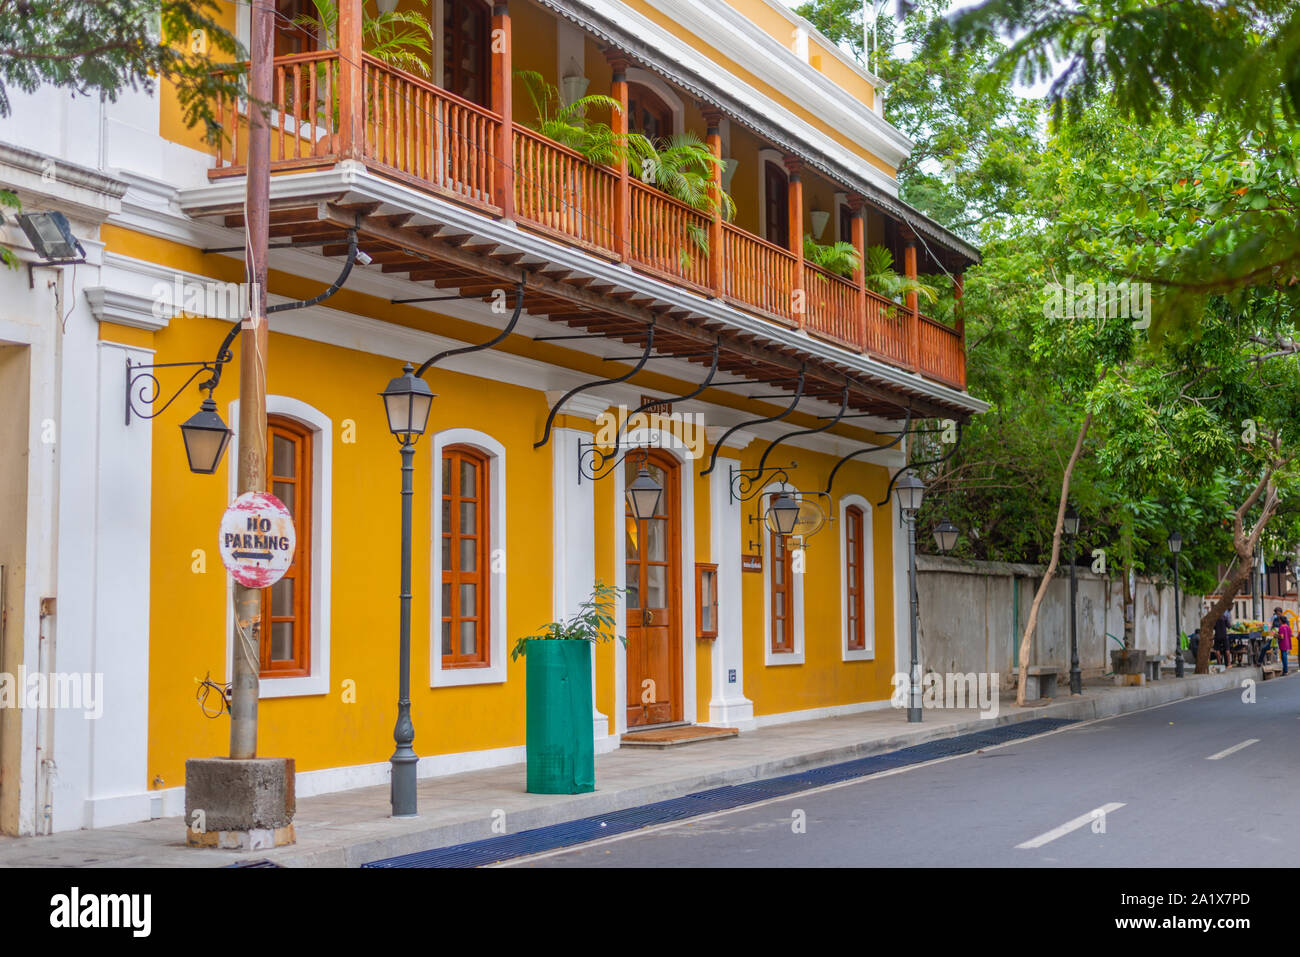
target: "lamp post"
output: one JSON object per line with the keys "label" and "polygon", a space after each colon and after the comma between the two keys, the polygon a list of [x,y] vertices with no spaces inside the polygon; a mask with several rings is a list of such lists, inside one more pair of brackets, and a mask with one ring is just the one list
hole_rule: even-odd
{"label": "lamp post", "polygon": [[1182,545],[1182,538],[1178,531],[1174,530],[1168,537],[1168,546],[1174,558],[1175,616],[1175,655],[1175,674],[1178,679],[1184,677],[1184,660],[1181,646],[1182,642],[1179,573],[1179,556]]}
{"label": "lamp post", "polygon": [[934,537],[937,549],[940,553],[945,554],[954,547],[959,536],[959,529],[951,521],[945,520],[934,529]]}
{"label": "lamp post", "polygon": [[916,564],[915,559],[916,539],[915,530],[916,514],[920,507],[927,486],[909,470],[897,483],[894,490],[900,513],[908,528],[908,579],[910,614],[910,650],[911,656],[908,713],[907,719],[909,723],[918,723],[922,720],[921,693],[921,680],[918,641],[918,599],[916,587]]}
{"label": "lamp post", "polygon": [[1070,689],[1072,695],[1081,694],[1081,673],[1078,656],[1076,611],[1077,601],[1076,537],[1079,529],[1079,514],[1069,502],[1064,518],[1064,530],[1070,542],[1070,631],[1071,653]]}
{"label": "lamp post", "polygon": [[390,800],[393,817],[412,817],[417,815],[417,756],[413,749],[414,730],[410,715],[410,634],[413,461],[415,443],[425,431],[434,394],[423,380],[413,375],[413,367],[408,363],[403,368],[403,375],[390,381],[382,396],[390,430],[399,441],[402,464],[402,531],[398,718],[394,730],[395,750],[390,760],[391,770]]}

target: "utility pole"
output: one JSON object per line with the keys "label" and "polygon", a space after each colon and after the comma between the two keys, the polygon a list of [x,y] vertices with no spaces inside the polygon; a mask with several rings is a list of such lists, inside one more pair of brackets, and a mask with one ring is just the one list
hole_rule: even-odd
{"label": "utility pole", "polygon": [[[266,291],[269,219],[270,128],[265,110],[273,95],[274,8],[268,3],[250,3],[251,39],[249,134],[246,186],[246,278],[250,299],[240,338],[240,406],[238,430],[237,494],[265,491],[266,411],[268,334]],[[260,660],[261,590],[236,583],[234,589],[236,631],[232,683],[230,757],[235,760],[256,758]]]}

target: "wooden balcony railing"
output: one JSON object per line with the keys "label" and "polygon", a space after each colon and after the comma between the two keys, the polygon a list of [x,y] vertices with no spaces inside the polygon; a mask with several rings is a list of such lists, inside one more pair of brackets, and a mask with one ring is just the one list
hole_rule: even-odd
{"label": "wooden balcony railing", "polygon": [[630,256],[634,263],[650,271],[708,292],[708,259],[712,252],[708,247],[709,216],[639,181],[631,181],[630,186],[631,217]]}
{"label": "wooden balcony railing", "polygon": [[958,331],[938,321],[924,315],[919,315],[919,358],[920,370],[923,374],[940,380],[957,388],[964,389],[966,383],[964,346]]}
{"label": "wooden balcony railing", "polygon": [[842,345],[862,351],[865,346],[859,320],[859,290],[855,283],[821,269],[809,263],[805,263],[806,304],[807,318],[806,329]]}
{"label": "wooden balcony railing", "polygon": [[516,128],[514,137],[516,204],[517,215],[550,232],[577,244],[610,255],[616,250],[614,205],[615,189],[620,177],[614,170],[590,164],[578,153],[527,129]]}
{"label": "wooden balcony railing", "polygon": [[364,106],[364,157],[368,163],[402,179],[432,185],[442,192],[481,206],[492,207],[498,166],[495,145],[501,118],[420,78],[388,66],[368,55],[363,58],[362,91]]}
{"label": "wooden balcony railing", "polygon": [[794,307],[794,277],[795,257],[790,252],[729,224],[723,225],[724,282],[723,295],[732,302],[794,323],[796,319]]}
{"label": "wooden balcony railing", "polygon": [[866,299],[865,346],[866,351],[899,365],[907,365],[909,361],[907,326],[907,310],[901,305],[893,302],[867,289],[864,294]]}
{"label": "wooden balcony railing", "polygon": [[[275,171],[331,166],[344,157],[359,157],[377,172],[501,216],[513,183],[514,217],[520,224],[613,260],[624,258],[633,266],[708,296],[719,296],[739,307],[957,388],[965,388],[964,338],[961,321],[955,329],[803,261],[793,253],[691,207],[609,167],[593,165],[576,152],[533,131],[516,126],[506,118],[367,55],[345,61],[333,50],[276,57],[274,68],[271,168]],[[216,148],[211,178],[244,174],[247,150],[247,102],[221,101],[217,113],[230,138]],[[626,230],[619,224],[619,210],[628,211]],[[710,248],[710,237],[721,237],[720,248]],[[501,162],[504,153],[512,154],[513,167]]]}

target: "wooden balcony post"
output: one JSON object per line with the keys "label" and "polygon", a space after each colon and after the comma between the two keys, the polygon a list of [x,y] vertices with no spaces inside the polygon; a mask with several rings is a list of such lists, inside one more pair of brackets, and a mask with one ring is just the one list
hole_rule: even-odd
{"label": "wooden balcony post", "polygon": [[338,158],[342,160],[361,160],[365,154],[365,113],[363,84],[362,55],[363,0],[340,0],[338,8],[338,38],[339,66],[338,97],[339,103]]}
{"label": "wooden balcony post", "polygon": [[792,308],[798,328],[804,328],[807,314],[807,299],[805,282],[803,236],[803,186],[801,176],[803,165],[799,159],[787,156],[785,163],[788,175],[789,209],[788,215],[789,225],[789,248],[795,259],[792,287]]}
{"label": "wooden balcony post", "polygon": [[958,338],[958,346],[960,366],[960,379],[963,389],[966,383],[965,356],[964,286],[964,276],[962,272],[956,272],[954,279],[954,307],[955,327]]}
{"label": "wooden balcony post", "polygon": [[[909,363],[914,371],[920,367],[919,335],[919,314],[917,293],[913,291],[906,295],[906,305],[908,313],[908,347]],[[904,268],[906,277],[912,280],[917,280],[917,256],[915,238],[908,236],[905,240]]]}
{"label": "wooden balcony post", "polygon": [[855,195],[848,198],[848,205],[852,215],[851,224],[851,242],[859,257],[859,265],[853,277],[857,290],[857,343],[859,351],[865,352],[867,348],[867,301],[865,281],[865,215],[863,197]]}
{"label": "wooden balcony post", "polygon": [[[618,180],[615,185],[614,208],[614,239],[613,246],[622,262],[630,261],[631,207],[631,175],[627,162],[620,165]],[[626,74],[629,66],[629,59],[612,50],[605,53],[612,69],[611,96],[620,106],[619,111],[611,111],[611,127],[616,136],[625,137],[629,131],[629,92]]]}
{"label": "wooden balcony post", "polygon": [[712,172],[710,191],[715,204],[709,232],[709,285],[715,297],[721,297],[724,293],[724,241],[722,225],[722,146],[720,130],[722,115],[719,111],[709,110],[704,115],[707,124],[706,141],[716,162]]}
{"label": "wooden balcony post", "polygon": [[494,147],[496,161],[492,170],[494,202],[501,209],[503,219],[509,221],[515,219],[515,188],[513,142],[513,101],[512,34],[508,0],[496,0],[492,11],[491,58],[492,110],[501,118]]}

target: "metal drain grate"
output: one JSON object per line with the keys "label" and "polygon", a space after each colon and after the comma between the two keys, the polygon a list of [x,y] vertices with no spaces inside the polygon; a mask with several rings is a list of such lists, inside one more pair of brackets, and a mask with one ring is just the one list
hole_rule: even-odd
{"label": "metal drain grate", "polygon": [[764,780],[719,787],[655,803],[497,837],[375,861],[361,866],[368,868],[472,867],[567,847],[656,825],[732,808],[927,761],[965,753],[1051,731],[1074,722],[1068,719],[1040,718],[906,747],[897,751],[862,758]]}

